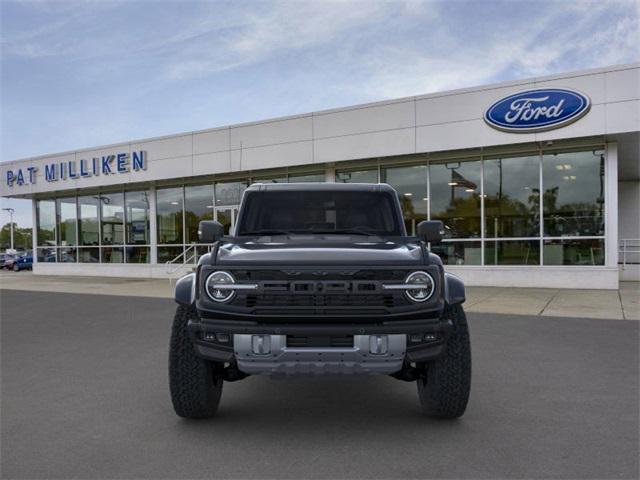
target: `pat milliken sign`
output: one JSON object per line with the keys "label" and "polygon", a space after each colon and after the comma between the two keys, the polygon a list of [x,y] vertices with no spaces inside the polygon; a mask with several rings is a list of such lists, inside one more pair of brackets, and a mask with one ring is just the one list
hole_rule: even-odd
{"label": "pat milliken sign", "polygon": [[131,153],[118,153],[85,159],[49,163],[43,166],[43,171],[38,167],[33,166],[7,170],[4,176],[6,183],[9,187],[35,184],[40,176],[46,181],[51,182],[70,179],[74,180],[90,177],[115,175],[146,170],[147,164],[147,156],[145,151],[135,151]]}
{"label": "pat milliken sign", "polygon": [[502,98],[489,107],[484,114],[484,120],[491,127],[503,131],[515,133],[528,133],[544,131],[563,127],[579,119],[589,112],[591,104],[588,96],[575,90],[569,89],[551,88],[549,89],[535,89],[524,91]]}

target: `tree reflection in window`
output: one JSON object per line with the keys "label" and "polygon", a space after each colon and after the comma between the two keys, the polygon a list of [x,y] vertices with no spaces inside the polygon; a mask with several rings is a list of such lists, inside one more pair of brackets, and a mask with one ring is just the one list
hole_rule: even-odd
{"label": "tree reflection in window", "polygon": [[55,201],[51,200],[39,200],[37,204],[37,244],[43,246],[56,246],[56,208]]}
{"label": "tree reflection in window", "polygon": [[544,233],[545,237],[566,236],[604,236],[604,153],[600,151],[575,152],[547,154],[543,155],[543,185]]}
{"label": "tree reflection in window", "polygon": [[444,221],[447,238],[479,238],[481,233],[480,228],[481,223],[480,216],[481,209],[480,184],[480,160],[463,162],[455,162],[443,164],[434,164],[430,166],[431,219]]}
{"label": "tree reflection in window", "polygon": [[174,188],[165,188],[156,190],[157,206],[157,232],[158,244],[183,244],[183,190],[181,186]]}
{"label": "tree reflection in window", "polygon": [[187,239],[185,243],[198,243],[198,237],[197,232],[198,230],[199,222],[205,220],[213,220],[214,207],[213,200],[214,189],[212,184],[204,184],[206,185],[188,186],[185,187],[185,218]]}
{"label": "tree reflection in window", "polygon": [[389,184],[397,191],[400,201],[406,230],[409,235],[415,235],[416,227],[419,222],[427,219],[428,213],[427,169],[426,165],[414,165],[412,166],[385,168],[382,172],[382,177],[384,182]]}
{"label": "tree reflection in window", "polygon": [[525,237],[532,237],[539,236],[540,229],[539,176],[539,156],[528,156],[524,157],[486,159],[484,165],[485,223],[486,238]]}

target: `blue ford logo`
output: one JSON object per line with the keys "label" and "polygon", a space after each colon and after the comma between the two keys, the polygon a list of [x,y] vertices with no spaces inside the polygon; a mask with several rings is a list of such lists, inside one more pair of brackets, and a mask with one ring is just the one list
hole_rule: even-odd
{"label": "blue ford logo", "polygon": [[503,131],[528,133],[558,128],[577,120],[587,113],[590,107],[590,99],[585,95],[574,90],[562,89],[535,89],[518,93],[504,98],[491,105],[484,114],[485,121],[492,127]]}

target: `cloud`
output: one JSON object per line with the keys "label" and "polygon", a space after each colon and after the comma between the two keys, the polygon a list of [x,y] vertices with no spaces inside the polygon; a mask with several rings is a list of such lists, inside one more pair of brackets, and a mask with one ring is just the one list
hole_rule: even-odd
{"label": "cloud", "polygon": [[[10,29],[2,36],[3,55],[32,60],[55,58],[67,63],[80,61],[86,66],[85,75],[91,76],[91,60],[99,60],[115,71],[145,61],[155,83],[192,81],[300,55],[313,67],[344,69],[364,78],[363,88],[370,98],[386,98],[483,83],[504,72],[520,76],[541,75],[584,65],[621,63],[638,56],[638,13],[634,2],[545,2],[533,5],[523,2],[413,2],[295,1],[254,2],[250,5],[234,3],[184,3],[190,7],[181,9],[170,3],[160,2],[157,9],[149,9],[150,2],[139,2],[137,11],[128,4],[108,2],[56,2],[57,8],[45,2],[19,4],[23,8],[34,5],[39,17],[47,18],[28,29]],[[323,50],[331,50],[330,66],[319,63],[326,58]],[[300,65],[287,65],[295,70]]]}
{"label": "cloud", "polygon": [[213,35],[200,25],[195,28],[199,33],[197,42],[180,51],[172,60],[168,70],[169,78],[183,80],[262,62],[282,53],[306,49],[331,44],[339,40],[341,35],[376,21],[382,21],[387,14],[402,7],[406,3],[370,2],[301,2],[289,1],[275,3],[272,8],[244,14],[242,23],[236,22],[221,35]]}
{"label": "cloud", "polygon": [[[608,5],[575,2],[575,4],[552,3],[533,19],[525,18],[511,18],[501,26],[498,18],[494,27],[502,33],[491,35],[478,35],[476,39],[462,38],[452,31],[439,25],[433,25],[432,41],[437,48],[425,49],[420,46],[414,47],[388,45],[383,48],[368,52],[360,60],[366,82],[356,87],[373,99],[394,98],[479,85],[497,81],[540,76],[576,69],[624,63],[640,60],[640,43],[637,11],[632,8],[624,8],[617,12]],[[630,7],[630,2],[618,2],[619,7]]]}
{"label": "cloud", "polygon": [[[86,40],[91,40],[89,34],[79,41],[77,32],[85,32],[98,22],[101,16],[122,6],[123,2],[119,0],[113,0],[102,2],[85,0],[81,1],[57,1],[53,2],[28,0],[6,0],[2,6],[2,26],[3,32],[1,44],[3,56],[27,59],[38,59],[48,57],[62,57],[85,56],[88,49]],[[9,21],[15,17],[22,18],[22,22]]]}

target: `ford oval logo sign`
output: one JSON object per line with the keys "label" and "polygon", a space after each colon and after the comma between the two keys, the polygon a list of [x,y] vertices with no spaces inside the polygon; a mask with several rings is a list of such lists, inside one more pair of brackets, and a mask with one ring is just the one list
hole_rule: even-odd
{"label": "ford oval logo sign", "polygon": [[503,131],[528,133],[559,128],[577,120],[587,113],[590,107],[590,99],[585,95],[574,90],[564,89],[535,89],[521,92],[504,98],[496,102],[487,109],[484,115],[485,121],[492,127]]}

